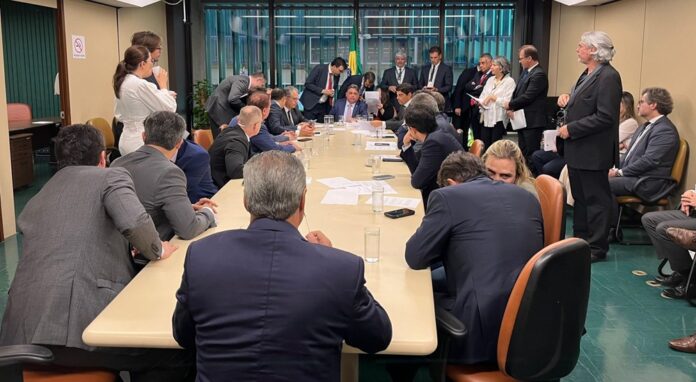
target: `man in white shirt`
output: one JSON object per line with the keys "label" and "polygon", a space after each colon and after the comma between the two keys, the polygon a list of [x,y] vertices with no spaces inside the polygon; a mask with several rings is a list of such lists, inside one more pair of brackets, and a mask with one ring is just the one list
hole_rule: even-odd
{"label": "man in white shirt", "polygon": [[432,46],[429,51],[430,64],[422,66],[419,82],[419,87],[428,90],[436,91],[442,94],[446,101],[445,111],[450,110],[449,92],[452,90],[453,82],[453,75],[452,68],[446,64],[442,62],[442,52],[439,46]]}
{"label": "man in white shirt", "polygon": [[340,76],[347,67],[346,61],[340,57],[336,57],[329,65],[321,64],[314,67],[307,78],[304,86],[304,90],[300,99],[305,108],[304,113],[306,118],[312,120],[323,120],[323,116],[329,112],[334,104],[336,92],[338,88]]}

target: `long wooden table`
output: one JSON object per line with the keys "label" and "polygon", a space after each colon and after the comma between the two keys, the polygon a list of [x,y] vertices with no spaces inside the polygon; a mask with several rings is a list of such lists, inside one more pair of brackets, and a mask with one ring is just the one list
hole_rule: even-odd
{"label": "long wooden table", "polygon": [[[366,263],[365,272],[367,287],[388,313],[393,327],[393,337],[390,345],[382,354],[425,355],[434,351],[437,341],[430,271],[412,271],[407,265],[404,258],[405,243],[419,225],[423,216],[423,207],[421,202],[415,215],[395,220],[387,218],[381,213],[373,213],[370,205],[364,203],[370,196],[360,196],[358,206],[324,205],[320,204],[328,188],[316,180],[324,178],[342,176],[352,180],[371,180],[372,169],[365,165],[368,157],[379,152],[365,150],[365,141],[377,139],[362,137],[362,146],[353,146],[354,134],[349,131],[337,131],[330,139],[327,148],[317,155],[312,155],[307,176],[312,178],[307,191],[306,219],[299,228],[304,235],[308,230],[322,230],[336,247],[362,256],[364,252],[364,226],[377,224],[381,229],[380,245],[381,260],[377,263]],[[148,264],[83,332],[83,341],[92,346],[178,348],[172,334],[171,319],[176,302],[175,293],[180,283],[186,249],[190,242],[176,238],[172,241],[180,247],[169,259]],[[213,199],[218,203],[218,226],[207,231],[196,239],[224,230],[244,228],[249,224],[249,215],[243,207],[241,179],[229,182]],[[405,163],[383,163],[381,173],[396,176],[387,182],[398,192],[398,197],[420,198],[420,192],[410,187],[410,175]],[[357,380],[357,350],[344,345],[343,370],[344,380]],[[322,145],[316,136],[312,144],[314,151]],[[396,154],[392,151],[381,154]],[[394,209],[385,205],[385,210]]]}

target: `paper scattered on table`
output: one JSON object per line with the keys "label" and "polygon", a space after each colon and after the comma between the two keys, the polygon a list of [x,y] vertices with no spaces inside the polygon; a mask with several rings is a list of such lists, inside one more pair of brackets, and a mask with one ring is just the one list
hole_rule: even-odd
{"label": "paper scattered on table", "polygon": [[321,202],[321,204],[336,205],[358,205],[358,196],[359,196],[357,188],[353,187],[352,188],[338,189],[332,189],[327,191],[324,197]]}
{"label": "paper scattered on table", "polygon": [[369,151],[381,151],[398,150],[397,143],[395,142],[386,142],[368,141],[365,149]]}
{"label": "paper scattered on table", "polygon": [[306,183],[307,185],[311,184],[312,180],[312,177],[306,177]]}
{"label": "paper scattered on table", "polygon": [[333,127],[333,131],[346,131],[346,128],[344,127]]}
{"label": "paper scattered on table", "polygon": [[516,111],[515,111],[512,118],[510,119],[511,125],[513,130],[519,130],[526,127],[526,119],[524,111],[524,109],[520,109]]}
{"label": "paper scattered on table", "polygon": [[354,129],[350,131],[354,134],[370,136],[371,135],[371,131],[368,130]]}
{"label": "paper scattered on table", "polygon": [[556,130],[545,130],[543,133],[543,137],[544,145],[543,149],[546,151],[557,151],[556,142],[556,138],[558,135],[558,131]]}
{"label": "paper scattered on table", "polygon": [[[413,209],[417,208],[422,199],[418,198],[414,198],[392,197],[384,197],[384,205],[388,206]],[[372,199],[371,196],[364,204],[372,204]]]}
{"label": "paper scattered on table", "polygon": [[329,187],[334,189],[338,189],[348,187],[352,187],[356,186],[355,182],[351,181],[344,177],[336,177],[332,178],[328,178],[318,179],[318,182],[323,184]]}
{"label": "paper scattered on table", "polygon": [[381,185],[383,188],[385,194],[395,194],[399,193],[385,181],[367,180],[369,181],[355,181],[356,186],[349,188],[353,189],[357,189],[360,195],[371,195],[372,191],[372,187],[375,185]]}

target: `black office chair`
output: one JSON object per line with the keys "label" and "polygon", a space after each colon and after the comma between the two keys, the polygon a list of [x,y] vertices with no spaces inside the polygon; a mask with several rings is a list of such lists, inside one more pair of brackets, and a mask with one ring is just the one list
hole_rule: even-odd
{"label": "black office chair", "polygon": [[41,346],[31,345],[12,345],[8,346],[0,346],[0,381],[7,382],[24,382],[23,374],[24,364],[36,364],[43,365],[48,364],[53,361],[53,354],[49,349]]}

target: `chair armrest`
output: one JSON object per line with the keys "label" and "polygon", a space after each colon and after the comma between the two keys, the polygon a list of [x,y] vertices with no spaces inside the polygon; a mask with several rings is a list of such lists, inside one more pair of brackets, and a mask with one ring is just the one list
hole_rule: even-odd
{"label": "chair armrest", "polygon": [[636,183],[634,184],[633,189],[635,190],[643,183],[648,180],[668,180],[673,183],[664,190],[664,191],[652,198],[648,199],[642,199],[648,204],[657,202],[657,201],[670,195],[672,192],[678,185],[671,176],[647,176],[643,177],[640,177]]}
{"label": "chair armrest", "polygon": [[435,311],[436,321],[437,327],[442,330],[451,337],[456,338],[462,337],[466,335],[468,331],[464,323],[462,322],[450,312],[440,307],[436,307],[436,313]]}
{"label": "chair armrest", "polygon": [[42,346],[32,345],[9,345],[7,346],[0,346],[0,367],[2,367],[14,364],[25,363],[34,363],[43,364],[53,362],[53,355],[50,349]]}

